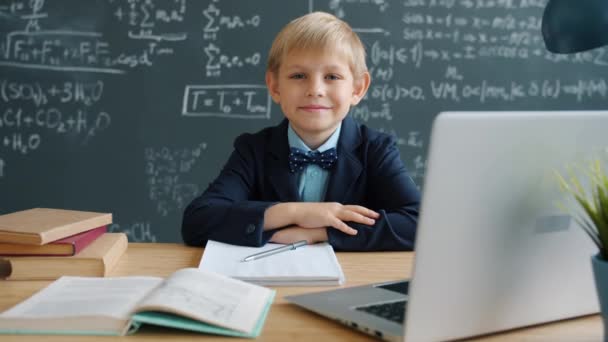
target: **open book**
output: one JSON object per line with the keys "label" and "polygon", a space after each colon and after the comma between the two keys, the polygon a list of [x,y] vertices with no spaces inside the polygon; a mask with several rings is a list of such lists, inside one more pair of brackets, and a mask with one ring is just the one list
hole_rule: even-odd
{"label": "open book", "polygon": [[176,272],[166,279],[139,276],[107,278],[62,277],[23,302],[0,314],[0,333],[9,334],[71,334],[94,335],[123,335],[134,332],[143,324],[149,324],[176,328],[198,332],[245,337],[257,337],[260,332],[275,294],[273,290],[226,277],[221,275],[192,268],[186,268]]}
{"label": "open book", "polygon": [[268,243],[261,247],[249,247],[233,245],[211,240],[206,245],[200,264],[199,269],[220,273],[234,278],[261,285],[282,286],[324,286],[339,285],[343,283],[345,278],[332,246],[327,243],[308,245],[292,250],[248,262],[241,262],[246,256],[282,246],[281,244]]}

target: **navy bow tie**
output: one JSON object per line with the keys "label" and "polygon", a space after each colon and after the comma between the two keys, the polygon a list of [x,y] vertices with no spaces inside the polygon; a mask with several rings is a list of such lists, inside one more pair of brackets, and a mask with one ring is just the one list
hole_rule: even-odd
{"label": "navy bow tie", "polygon": [[290,149],[289,162],[289,167],[291,172],[294,173],[302,170],[306,166],[310,164],[315,164],[319,166],[324,169],[331,169],[337,160],[337,155],[335,147],[322,152],[314,151],[309,151],[307,152],[303,150],[298,148],[293,147]]}

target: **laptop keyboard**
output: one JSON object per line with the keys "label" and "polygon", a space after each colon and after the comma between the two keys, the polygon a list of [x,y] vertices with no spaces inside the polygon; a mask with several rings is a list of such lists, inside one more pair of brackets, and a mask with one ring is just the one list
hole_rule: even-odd
{"label": "laptop keyboard", "polygon": [[399,293],[405,295],[407,295],[409,291],[409,281],[401,281],[399,282],[391,283],[377,286],[377,288],[380,288]]}
{"label": "laptop keyboard", "polygon": [[359,307],[356,307],[356,310],[362,311],[373,315],[378,316],[397,323],[402,324],[404,320],[405,311],[406,305],[406,300],[400,300],[400,301],[377,304]]}

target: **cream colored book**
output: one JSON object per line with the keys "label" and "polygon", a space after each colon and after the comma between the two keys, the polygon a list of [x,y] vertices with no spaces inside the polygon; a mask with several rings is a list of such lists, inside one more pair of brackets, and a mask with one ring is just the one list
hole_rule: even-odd
{"label": "cream colored book", "polygon": [[63,277],[16,306],[0,314],[0,333],[11,334],[66,334],[89,335],[123,335],[135,332],[143,323],[199,332],[246,337],[254,337],[259,335],[276,291],[191,267],[175,272],[165,280],[161,278],[136,276],[108,278]]}
{"label": "cream colored book", "polygon": [[41,245],[86,231],[92,229],[112,223],[112,213],[104,213],[70,210],[43,208],[35,208],[3,215],[0,215],[0,242],[24,244]]}
{"label": "cream colored book", "polygon": [[110,271],[116,266],[120,258],[126,250],[128,243],[125,233],[106,233],[99,237],[86,248],[76,255],[67,257],[63,256],[8,257],[0,258],[0,277],[9,280],[53,280],[63,276],[88,276],[92,277],[107,276]]}

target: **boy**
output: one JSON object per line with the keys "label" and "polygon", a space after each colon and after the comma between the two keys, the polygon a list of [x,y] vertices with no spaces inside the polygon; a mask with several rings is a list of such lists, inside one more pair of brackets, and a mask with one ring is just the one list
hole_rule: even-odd
{"label": "boy", "polygon": [[288,243],[305,240],[309,243],[328,241],[336,250],[412,250],[417,222],[420,196],[415,185],[405,170],[393,137],[360,125],[347,115],[350,107],[360,103],[370,84],[370,77],[365,64],[365,51],[360,39],[345,22],[327,13],[315,12],[293,20],[281,30],[273,42],[267,64],[266,83],[272,98],[281,108],[286,118],[282,123],[253,134],[243,134],[235,140],[234,151],[218,177],[201,196],[193,200],[184,212],[182,234],[186,245],[202,246],[210,239],[239,245],[260,246],[267,242]]}

